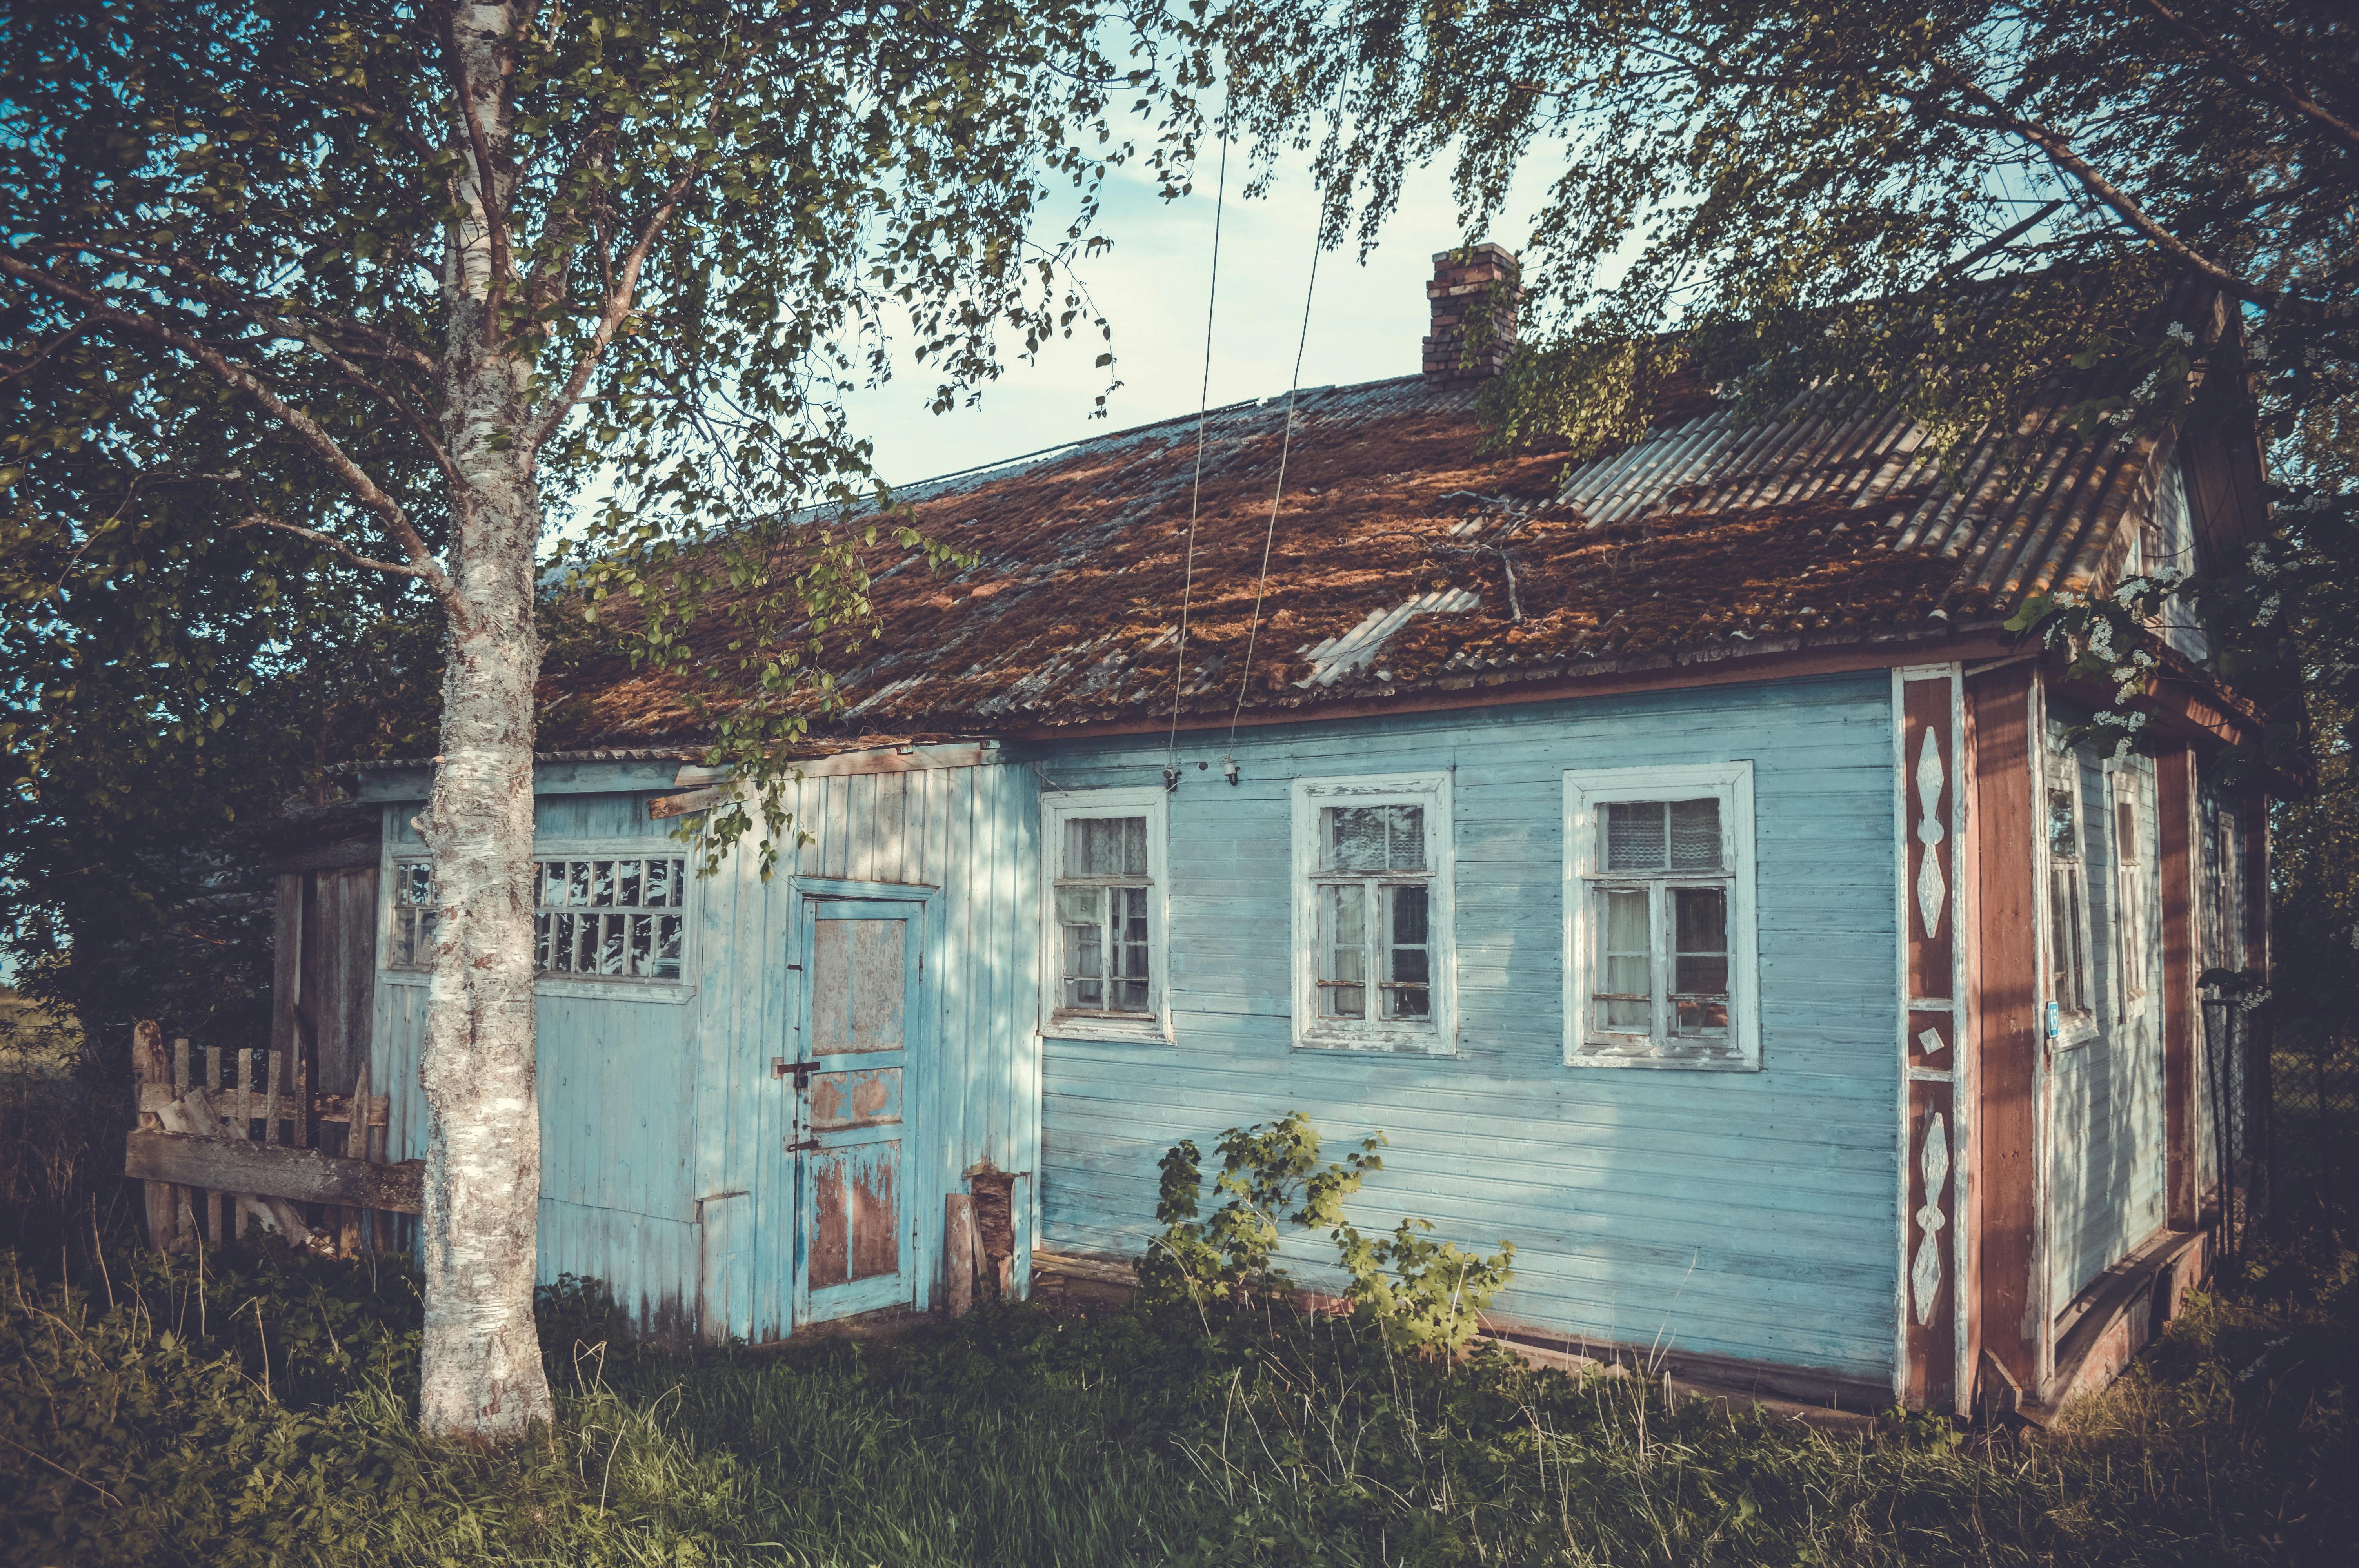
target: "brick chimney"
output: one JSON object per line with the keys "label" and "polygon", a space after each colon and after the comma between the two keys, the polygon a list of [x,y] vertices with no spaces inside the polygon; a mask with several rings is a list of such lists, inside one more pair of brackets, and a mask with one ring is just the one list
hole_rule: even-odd
{"label": "brick chimney", "polygon": [[[1484,379],[1499,374],[1516,340],[1519,265],[1512,254],[1499,244],[1485,243],[1434,254],[1435,274],[1427,287],[1431,309],[1430,334],[1423,340],[1423,372],[1428,383],[1441,384]],[[1483,340],[1472,365],[1465,362],[1470,329],[1487,312],[1491,313],[1489,334]]]}

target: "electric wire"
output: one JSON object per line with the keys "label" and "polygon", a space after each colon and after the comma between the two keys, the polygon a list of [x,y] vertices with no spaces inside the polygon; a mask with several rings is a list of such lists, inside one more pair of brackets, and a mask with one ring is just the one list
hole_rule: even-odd
{"label": "electric wire", "polygon": [[1183,596],[1179,627],[1170,722],[1167,736],[1166,788],[1176,785],[1176,732],[1185,674],[1185,650],[1192,589],[1192,568],[1206,443],[1210,373],[1212,352],[1222,223],[1224,208],[1226,158],[1228,145],[1225,112],[1220,130],[1220,154],[1207,305],[1207,319],[1197,439],[1183,568]]}
{"label": "electric wire", "polygon": [[1291,382],[1287,400],[1279,460],[1268,520],[1238,691],[1228,735],[1228,746],[1233,751],[1234,735],[1248,690],[1259,617],[1263,607],[1277,517],[1281,504],[1294,426],[1295,414],[1321,246],[1321,236],[1315,229],[1309,279]]}
{"label": "electric wire", "polygon": [[[1324,234],[1325,203],[1322,193],[1313,233],[1313,243],[1297,351],[1286,407],[1280,454],[1241,675],[1225,750],[1233,756],[1234,735],[1248,690],[1260,613],[1263,607],[1277,523],[1283,494],[1308,334]],[[1340,126],[1344,90],[1340,85],[1332,120]]]}

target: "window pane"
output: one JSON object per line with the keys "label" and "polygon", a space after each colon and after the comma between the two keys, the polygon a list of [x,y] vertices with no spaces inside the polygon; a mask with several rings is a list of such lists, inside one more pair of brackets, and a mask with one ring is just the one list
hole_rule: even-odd
{"label": "window pane", "polygon": [[[654,978],[674,979],[680,977],[684,923],[684,917],[678,915],[658,916],[658,935],[654,970]],[[680,862],[673,862],[676,869]]]}
{"label": "window pane", "polygon": [[544,913],[536,916],[535,967],[537,971],[546,972],[550,967],[550,949],[551,916]]}
{"label": "window pane", "polygon": [[2067,871],[2070,907],[2068,918],[2072,991],[2071,1005],[2077,1011],[2088,1011],[2087,959],[2083,948],[2082,924],[2082,889],[2078,869]]}
{"label": "window pane", "polygon": [[1422,1021],[1430,1017],[1430,968],[1429,942],[1429,889],[1421,884],[1386,888],[1390,933],[1386,960],[1387,985],[1382,989],[1383,1017]]}
{"label": "window pane", "polygon": [[647,904],[651,907],[661,908],[669,903],[670,868],[675,862],[659,860],[647,862],[644,895]]}
{"label": "window pane", "polygon": [[573,970],[574,916],[567,913],[552,916],[553,922],[549,969],[556,973],[570,973]]}
{"label": "window pane", "polygon": [[1142,816],[1121,817],[1068,818],[1064,874],[1073,876],[1144,876],[1147,874],[1146,819]]}
{"label": "window pane", "polygon": [[1680,871],[1719,870],[1723,866],[1720,804],[1716,798],[1669,803],[1669,867]]}
{"label": "window pane", "polygon": [[1429,889],[1422,885],[1397,887],[1388,890],[1391,897],[1392,941],[1397,945],[1422,946],[1428,942]]}
{"label": "window pane", "polygon": [[1726,891],[1720,888],[1682,888],[1674,890],[1676,948],[1679,953],[1726,953]]}
{"label": "window pane", "polygon": [[635,976],[646,976],[651,973],[654,938],[653,917],[646,914],[636,914],[629,917],[629,948],[626,972]]}
{"label": "window pane", "polygon": [[1683,995],[1725,996],[1727,990],[1728,964],[1725,954],[1709,955],[1677,955],[1673,989]]}
{"label": "window pane", "polygon": [[2072,793],[2069,788],[2052,789],[2049,792],[2049,827],[2051,854],[2069,857],[2078,855],[2077,833]]}
{"label": "window pane", "polygon": [[622,907],[636,908],[641,906],[642,878],[641,873],[642,862],[636,860],[616,862],[617,901]]}
{"label": "window pane", "polygon": [[591,903],[591,864],[585,861],[570,862],[569,892],[565,902],[573,908],[587,908]]}
{"label": "window pane", "polygon": [[1057,892],[1059,921],[1063,932],[1064,1006],[1096,1011],[1106,1007],[1104,978],[1105,893],[1104,890],[1060,888]]}
{"label": "window pane", "polygon": [[409,906],[429,906],[432,902],[432,880],[430,864],[423,862],[411,862],[400,868],[397,885],[399,892],[399,902]]}
{"label": "window pane", "polygon": [[2117,846],[2119,858],[2125,864],[2136,863],[2138,857],[2136,806],[2133,800],[2125,798],[2117,801]]}
{"label": "window pane", "polygon": [[1365,1017],[1364,890],[1360,884],[1338,884],[1321,888],[1321,919],[1320,1013],[1339,1019]]}
{"label": "window pane", "polygon": [[1675,1033],[1683,1036],[1726,1034],[1728,1026],[1728,1007],[1724,997],[1681,997],[1675,1003]]}
{"label": "window pane", "polygon": [[2051,995],[2060,1008],[2069,1010],[2073,1006],[2069,968],[2068,916],[2064,869],[2051,868],[2049,893]]}
{"label": "window pane", "polygon": [[1666,863],[1666,805],[1661,802],[1613,803],[1599,808],[1606,844],[1605,869],[1610,871],[1662,870]]}
{"label": "window pane", "polygon": [[1424,809],[1421,806],[1399,805],[1386,808],[1389,827],[1388,870],[1398,871],[1426,870]]}
{"label": "window pane", "polygon": [[1386,870],[1389,854],[1390,810],[1386,806],[1329,807],[1322,812],[1328,825],[1326,870],[1376,871]]}
{"label": "window pane", "polygon": [[1598,979],[1594,988],[1598,1007],[1598,1026],[1611,1031],[1649,1033],[1653,1026],[1650,914],[1650,896],[1643,890],[1599,889]]}
{"label": "window pane", "polygon": [[608,860],[593,861],[593,903],[600,907],[612,907],[615,902],[615,862]]}
{"label": "window pane", "polygon": [[564,861],[542,861],[538,863],[539,887],[538,901],[542,906],[561,906],[565,901],[566,874]]}
{"label": "window pane", "polygon": [[621,914],[606,914],[601,918],[600,943],[597,957],[597,972],[605,975],[622,975],[625,967],[625,925],[627,917]]}
{"label": "window pane", "polygon": [[1150,1011],[1149,993],[1151,978],[1148,936],[1147,890],[1139,888],[1112,889],[1116,937],[1120,945],[1117,973],[1121,981],[1116,987],[1113,1005],[1115,1010],[1143,1013]]}

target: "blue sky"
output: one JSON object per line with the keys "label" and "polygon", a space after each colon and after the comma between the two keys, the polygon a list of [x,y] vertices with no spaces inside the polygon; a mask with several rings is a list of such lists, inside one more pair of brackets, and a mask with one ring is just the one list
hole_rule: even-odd
{"label": "blue sky", "polygon": [[[890,483],[906,483],[1100,433],[1196,411],[1204,367],[1206,288],[1214,209],[1213,150],[1208,147],[1195,194],[1167,205],[1145,180],[1119,170],[1108,189],[1103,225],[1115,244],[1087,263],[1082,276],[1114,327],[1120,387],[1103,422],[1089,417],[1107,373],[1092,364],[1102,345],[1094,333],[1056,342],[1033,363],[1014,362],[977,406],[938,416],[926,411],[932,378],[909,373],[848,400],[856,427],[875,442],[876,471]],[[1219,295],[1212,332],[1210,396],[1212,405],[1286,392],[1302,313],[1317,206],[1305,154],[1281,166],[1263,200],[1243,200],[1244,160],[1233,151],[1223,222]],[[1302,372],[1304,386],[1353,383],[1416,373],[1429,310],[1423,289],[1434,253],[1458,242],[1461,230],[1443,171],[1428,169],[1411,179],[1378,247],[1362,265],[1353,244],[1321,257]],[[1545,162],[1517,183],[1504,221],[1484,237],[1520,250],[1549,171]]]}

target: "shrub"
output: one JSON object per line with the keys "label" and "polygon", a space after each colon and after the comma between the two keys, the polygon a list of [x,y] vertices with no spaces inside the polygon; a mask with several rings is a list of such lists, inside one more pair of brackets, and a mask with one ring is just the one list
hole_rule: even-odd
{"label": "shrub", "polygon": [[1512,1278],[1512,1243],[1487,1259],[1462,1252],[1452,1242],[1430,1240],[1430,1222],[1407,1217],[1387,1236],[1366,1238],[1343,1221],[1343,1202],[1384,1165],[1376,1151],[1387,1141],[1378,1130],[1336,1162],[1321,1165],[1321,1136],[1301,1111],[1292,1111],[1272,1123],[1225,1130],[1216,1147],[1223,1163],[1212,1187],[1226,1201],[1200,1219],[1202,1194],[1201,1158],[1192,1140],[1175,1144],[1162,1158],[1158,1217],[1166,1227],[1151,1243],[1140,1268],[1143,1293],[1150,1304],[1186,1301],[1201,1311],[1217,1303],[1238,1305],[1284,1295],[1290,1281],[1270,1263],[1281,1240],[1280,1225],[1327,1229],[1350,1281],[1345,1296],[1355,1319],[1375,1329],[1393,1350],[1448,1356],[1462,1350],[1479,1329],[1479,1313]]}

